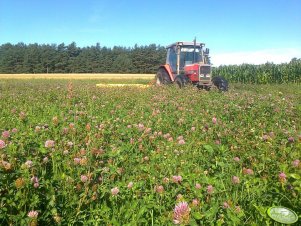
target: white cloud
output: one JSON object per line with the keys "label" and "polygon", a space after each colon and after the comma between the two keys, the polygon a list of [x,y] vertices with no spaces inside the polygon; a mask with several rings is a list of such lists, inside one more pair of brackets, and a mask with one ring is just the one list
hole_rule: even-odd
{"label": "white cloud", "polygon": [[252,64],[263,64],[267,62],[272,62],[276,64],[288,62],[293,58],[295,57],[297,58],[301,58],[301,49],[286,48],[283,48],[279,49],[269,49],[254,51],[239,52],[217,53],[212,53],[211,58],[211,60],[214,66],[225,65],[230,65],[247,63]]}

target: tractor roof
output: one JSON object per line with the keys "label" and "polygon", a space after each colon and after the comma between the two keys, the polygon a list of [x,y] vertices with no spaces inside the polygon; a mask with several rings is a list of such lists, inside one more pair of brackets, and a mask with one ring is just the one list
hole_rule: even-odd
{"label": "tractor roof", "polygon": [[[167,49],[172,47],[175,46],[194,46],[194,42],[190,42],[180,41],[175,43],[174,43],[170,45],[169,45],[166,47]],[[206,44],[197,42],[195,43],[197,47],[198,46],[202,47]]]}

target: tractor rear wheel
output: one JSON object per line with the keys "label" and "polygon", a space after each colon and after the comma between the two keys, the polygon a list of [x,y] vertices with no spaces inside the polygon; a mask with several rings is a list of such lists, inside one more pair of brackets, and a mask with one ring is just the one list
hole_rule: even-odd
{"label": "tractor rear wheel", "polygon": [[221,91],[228,91],[228,81],[224,78],[220,76],[216,76],[218,77],[213,77],[212,79],[212,83]]}
{"label": "tractor rear wheel", "polygon": [[167,72],[164,68],[160,68],[157,73],[156,76],[156,85],[166,85],[171,84],[171,80]]}

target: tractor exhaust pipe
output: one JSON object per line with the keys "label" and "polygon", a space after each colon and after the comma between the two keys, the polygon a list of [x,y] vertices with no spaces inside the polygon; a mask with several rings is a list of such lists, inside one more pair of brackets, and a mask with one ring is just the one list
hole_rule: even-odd
{"label": "tractor exhaust pipe", "polygon": [[193,59],[193,65],[196,61],[196,55],[195,57],[196,51],[196,36],[194,39],[194,46]]}

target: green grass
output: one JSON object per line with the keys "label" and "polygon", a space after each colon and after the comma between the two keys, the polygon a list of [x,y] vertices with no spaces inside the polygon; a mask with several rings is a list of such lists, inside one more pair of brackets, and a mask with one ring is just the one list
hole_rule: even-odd
{"label": "green grass", "polygon": [[[290,208],[300,215],[301,185],[301,164],[296,164],[301,158],[301,120],[301,104],[300,86],[296,85],[249,85],[231,84],[229,92],[223,93],[213,90],[209,92],[188,87],[180,90],[174,86],[139,89],[134,87],[98,88],[94,85],[100,80],[75,80],[71,82],[62,80],[1,80],[0,85],[0,132],[9,131],[10,136],[0,138],[7,145],[0,150],[0,225],[24,225],[28,224],[51,225],[153,225],[173,225],[173,207],[182,200],[190,205],[189,219],[184,222],[193,225],[278,225],[267,216],[266,211],[268,207],[281,205]],[[27,216],[30,210],[38,211],[38,218],[32,218]],[[55,142],[53,147],[44,147],[47,139]],[[182,176],[182,181],[178,183],[173,182],[173,176]],[[119,193],[114,197],[110,189],[119,188]],[[210,195],[207,190],[208,185],[213,185],[214,191]],[[285,173],[286,178],[278,178],[281,172]],[[134,183],[131,189],[127,187],[130,181]],[[201,189],[196,188],[196,184],[201,184]]]}

